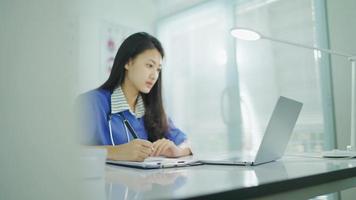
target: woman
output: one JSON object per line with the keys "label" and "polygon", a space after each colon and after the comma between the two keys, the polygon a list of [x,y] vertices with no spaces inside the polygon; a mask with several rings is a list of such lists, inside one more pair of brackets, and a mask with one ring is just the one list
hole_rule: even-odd
{"label": "woman", "polygon": [[85,107],[85,119],[82,124],[85,125],[86,137],[92,145],[100,145],[108,150],[108,159],[119,160],[138,161],[142,161],[149,156],[156,156],[177,157],[191,155],[192,153],[188,143],[187,136],[181,131],[175,127],[171,120],[167,118],[163,107],[161,91],[162,87],[162,77],[161,70],[164,51],[159,41],[152,36],[143,32],[130,35],[121,45],[116,55],[111,73],[107,81],[97,89],[88,92],[82,96],[86,100],[83,104]]}

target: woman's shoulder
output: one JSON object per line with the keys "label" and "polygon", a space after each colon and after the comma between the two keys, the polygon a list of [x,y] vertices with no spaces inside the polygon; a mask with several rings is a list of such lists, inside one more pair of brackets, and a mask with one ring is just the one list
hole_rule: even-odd
{"label": "woman's shoulder", "polygon": [[85,96],[87,98],[110,98],[111,94],[110,90],[102,89],[98,88],[100,89],[94,89],[86,92],[81,95]]}
{"label": "woman's shoulder", "polygon": [[111,93],[109,90],[101,89],[95,89],[88,91],[80,95],[79,96],[79,100],[88,103],[95,104],[108,105],[110,101]]}

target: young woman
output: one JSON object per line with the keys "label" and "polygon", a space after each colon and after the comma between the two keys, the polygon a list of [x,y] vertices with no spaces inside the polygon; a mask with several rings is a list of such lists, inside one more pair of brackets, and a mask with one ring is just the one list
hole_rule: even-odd
{"label": "young woman", "polygon": [[186,156],[192,154],[191,150],[188,144],[187,136],[180,130],[174,126],[173,122],[167,117],[163,107],[161,91],[162,89],[162,76],[161,71],[164,52],[160,42],[154,37],[144,32],[140,32],[129,36],[121,45],[116,55],[111,73],[107,81],[97,89],[87,92],[81,96],[86,100],[81,104],[84,106],[85,116],[82,123],[85,127],[85,133],[86,143],[99,146],[108,149],[108,159],[119,160],[142,161],[149,156],[158,156],[175,157]]}

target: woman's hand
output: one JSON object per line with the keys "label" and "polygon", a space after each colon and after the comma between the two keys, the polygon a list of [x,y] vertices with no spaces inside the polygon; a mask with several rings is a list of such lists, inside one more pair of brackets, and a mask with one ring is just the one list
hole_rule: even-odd
{"label": "woman's hand", "polygon": [[107,147],[108,153],[108,159],[115,160],[136,161],[143,161],[153,153],[153,145],[151,142],[144,140],[136,139],[124,144],[115,146],[111,146]]}
{"label": "woman's hand", "polygon": [[191,153],[190,149],[188,148],[183,149],[177,146],[170,140],[163,138],[159,140],[158,140],[153,143],[153,147],[154,151],[151,156],[160,156],[173,157],[177,157],[184,156],[192,154]]}

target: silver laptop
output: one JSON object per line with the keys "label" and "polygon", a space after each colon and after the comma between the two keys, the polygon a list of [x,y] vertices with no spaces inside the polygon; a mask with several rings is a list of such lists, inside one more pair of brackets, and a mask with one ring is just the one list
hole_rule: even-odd
{"label": "silver laptop", "polygon": [[265,133],[256,155],[248,156],[238,157],[237,153],[228,157],[221,159],[209,159],[211,158],[200,160],[206,164],[215,164],[238,165],[257,165],[277,160],[283,156],[300,112],[303,104],[297,101],[281,96],[280,96],[267,126]]}

